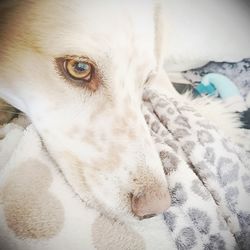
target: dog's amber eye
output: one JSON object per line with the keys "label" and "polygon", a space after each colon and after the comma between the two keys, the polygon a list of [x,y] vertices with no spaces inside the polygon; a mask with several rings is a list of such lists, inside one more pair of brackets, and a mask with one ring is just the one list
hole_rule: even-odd
{"label": "dog's amber eye", "polygon": [[79,80],[90,81],[92,76],[93,67],[91,63],[88,62],[83,60],[67,59],[66,59],[64,63],[64,67],[66,71],[71,78],[75,80]]}
{"label": "dog's amber eye", "polygon": [[60,57],[55,59],[56,67],[57,71],[59,74],[61,76],[68,82],[75,85],[75,86],[84,88],[89,90],[93,92],[97,91],[98,89],[101,85],[102,79],[98,71],[97,64],[93,61],[88,58],[84,57],[74,56],[66,56],[64,57]]}

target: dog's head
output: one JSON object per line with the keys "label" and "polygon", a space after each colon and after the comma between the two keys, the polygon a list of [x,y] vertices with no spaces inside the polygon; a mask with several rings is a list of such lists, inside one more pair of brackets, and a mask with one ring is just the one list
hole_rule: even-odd
{"label": "dog's head", "polygon": [[49,153],[61,170],[67,181],[81,198],[93,206],[118,216],[134,216],[141,217],[162,212],[169,206],[170,200],[167,185],[160,160],[141,111],[142,89],[151,79],[159,64],[159,45],[156,41],[161,40],[156,27],[157,17],[154,4],[150,1],[105,1],[59,0],[53,1],[47,0],[39,1],[25,0],[3,11],[1,23],[0,66],[1,96],[28,115],[41,137]]}

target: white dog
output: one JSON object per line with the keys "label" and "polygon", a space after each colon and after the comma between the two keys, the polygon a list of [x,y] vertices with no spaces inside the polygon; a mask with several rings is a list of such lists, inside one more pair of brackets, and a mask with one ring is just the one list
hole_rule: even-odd
{"label": "white dog", "polygon": [[[158,82],[165,83],[161,86],[154,87],[162,91],[173,91],[161,70],[163,51],[162,19],[159,6],[150,0],[141,1],[137,0],[120,1],[48,0],[39,1],[31,0],[20,0],[3,10],[0,17],[0,96],[9,103],[26,114],[35,126],[49,154],[62,172],[67,182],[80,197],[91,205],[120,217],[145,217],[163,212],[170,206],[170,196],[160,160],[141,111],[141,98],[144,85]],[[213,121],[227,133],[237,140],[238,130],[233,115],[225,113],[222,106],[216,103],[211,106],[204,104],[200,111]]]}

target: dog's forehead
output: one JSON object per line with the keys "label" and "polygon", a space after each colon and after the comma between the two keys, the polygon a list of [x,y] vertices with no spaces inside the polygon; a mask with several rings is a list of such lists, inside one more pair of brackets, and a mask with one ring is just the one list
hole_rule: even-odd
{"label": "dog's forehead", "polygon": [[70,1],[62,0],[51,1],[45,0],[40,2],[36,1],[30,5],[29,17],[32,13],[32,22],[26,23],[34,39],[33,43],[36,43],[38,47],[54,54],[54,56],[67,53],[67,49],[71,53],[77,54],[86,52],[89,53],[95,53],[99,56],[106,51],[111,50],[114,52],[115,47],[118,50],[131,48],[131,44],[136,47],[137,51],[141,49],[154,46],[154,24],[153,16],[154,8],[152,0],[134,1],[130,0],[126,1],[121,1],[109,0],[105,1],[95,0],[90,1],[82,0],[74,0]]}

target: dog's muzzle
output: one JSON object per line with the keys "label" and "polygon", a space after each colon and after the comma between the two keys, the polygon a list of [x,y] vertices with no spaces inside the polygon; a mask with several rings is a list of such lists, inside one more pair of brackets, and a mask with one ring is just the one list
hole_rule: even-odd
{"label": "dog's muzzle", "polygon": [[164,191],[159,192],[161,193],[145,192],[139,195],[132,195],[131,202],[132,211],[135,215],[141,219],[143,219],[150,218],[167,210],[170,206],[171,202],[171,198],[168,190]]}

